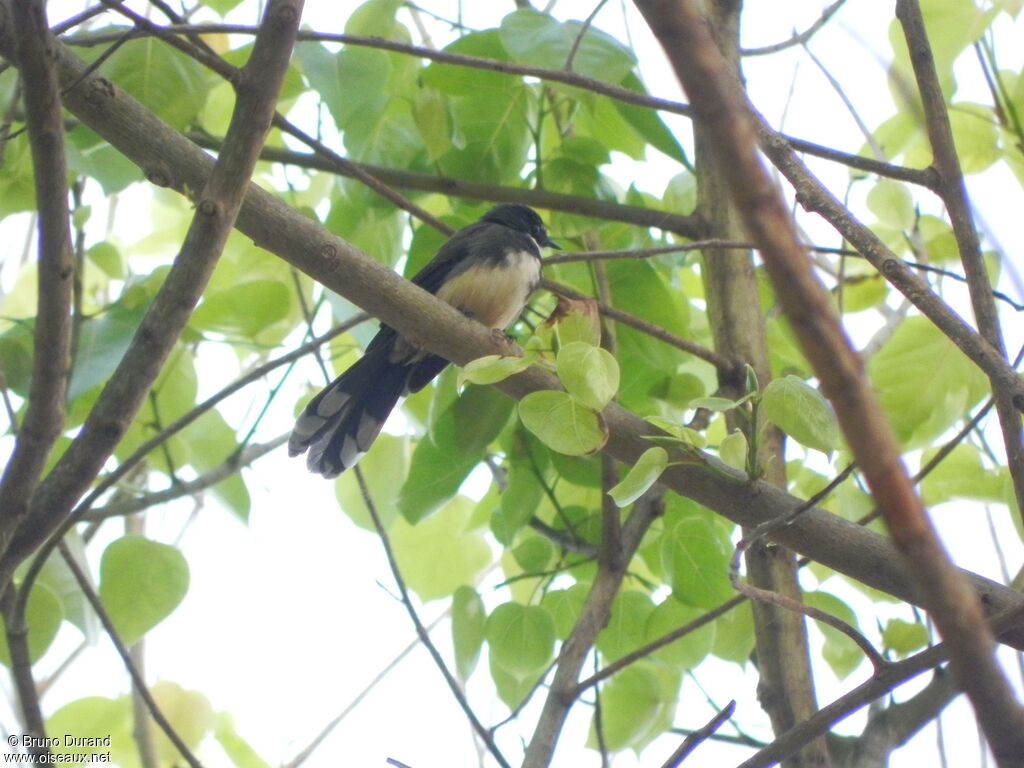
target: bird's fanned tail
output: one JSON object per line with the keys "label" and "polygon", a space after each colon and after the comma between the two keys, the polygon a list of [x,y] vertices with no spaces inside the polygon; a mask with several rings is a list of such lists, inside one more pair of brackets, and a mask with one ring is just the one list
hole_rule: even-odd
{"label": "bird's fanned tail", "polygon": [[384,423],[402,395],[409,372],[407,365],[389,362],[389,347],[383,345],[371,350],[315,397],[298,418],[288,443],[289,454],[295,457],[308,449],[307,466],[313,472],[331,479],[354,465],[369,448],[379,434]]}

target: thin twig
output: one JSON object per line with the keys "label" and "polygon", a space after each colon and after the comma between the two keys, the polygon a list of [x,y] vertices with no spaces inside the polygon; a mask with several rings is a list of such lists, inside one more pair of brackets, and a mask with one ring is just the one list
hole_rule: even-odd
{"label": "thin twig", "polygon": [[[299,768],[346,717],[357,708],[362,702],[399,664],[407,655],[420,645],[420,639],[416,638],[397,654],[345,707],[339,714],[330,720],[312,740],[290,760],[284,764],[282,768]],[[428,633],[444,620],[448,618],[449,612],[445,611],[425,628]]]}
{"label": "thin twig", "polygon": [[509,763],[499,750],[491,734],[476,716],[456,678],[453,676],[430,637],[413,604],[393,551],[388,534],[382,523],[371,494],[360,467],[356,466],[354,469],[363,499],[382,544],[393,577],[399,590],[400,599],[410,617],[420,641],[428,651],[445,680],[451,692],[477,734],[501,768],[511,768]]}
{"label": "thin twig", "polygon": [[[728,359],[714,351],[668,332],[635,316],[605,304],[597,303],[598,308],[601,314],[624,324],[709,363],[721,372],[730,372],[742,368],[741,364]],[[544,279],[540,285],[553,293],[575,299],[591,298],[562,283]]]}
{"label": "thin twig", "polygon": [[98,595],[65,543],[61,541],[58,545],[59,552],[78,585],[83,595],[96,614],[122,661],[138,694],[143,700],[153,719],[191,768],[202,768],[202,764],[191,751],[164,715],[148,688],[144,679],[133,663],[129,649],[125,645],[113,624]]}
{"label": "thin twig", "polygon": [[806,44],[831,18],[842,6],[847,0],[836,0],[832,4],[823,10],[821,15],[815,22],[802,32],[794,35],[788,39],[777,43],[765,46],[739,50],[742,56],[757,56],[771,54],[793,47]]}
{"label": "thin twig", "polygon": [[689,735],[680,746],[664,764],[661,768],[677,768],[694,749],[709,738],[727,721],[731,718],[735,710],[736,703],[733,699],[713,717],[706,725]]}

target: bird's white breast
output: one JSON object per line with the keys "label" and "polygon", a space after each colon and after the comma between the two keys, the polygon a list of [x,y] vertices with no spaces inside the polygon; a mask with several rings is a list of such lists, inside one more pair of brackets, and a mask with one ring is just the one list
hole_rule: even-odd
{"label": "bird's white breast", "polygon": [[445,283],[437,293],[438,297],[490,328],[504,329],[511,325],[522,311],[528,299],[539,283],[541,268],[540,260],[528,251],[508,251],[500,262],[485,262],[467,269]]}

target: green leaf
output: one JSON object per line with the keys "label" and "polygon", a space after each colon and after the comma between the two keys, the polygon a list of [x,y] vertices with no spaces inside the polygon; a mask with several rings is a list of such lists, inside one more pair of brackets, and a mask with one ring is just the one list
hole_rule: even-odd
{"label": "green leaf", "polygon": [[716,630],[714,644],[712,651],[714,655],[722,659],[743,665],[749,662],[755,645],[755,637],[752,610],[749,602],[745,602],[734,608],[715,621]]}
{"label": "green leaf", "polygon": [[[1008,479],[1004,469],[985,469],[979,449],[970,444],[960,444],[920,482],[923,502],[930,507],[953,499],[964,498],[997,503],[1003,502]],[[923,453],[922,463],[927,462],[935,453],[934,449]]]}
{"label": "green leaf", "polygon": [[214,735],[216,740],[227,755],[234,768],[271,768],[270,764],[259,755],[249,742],[238,733],[232,717],[226,713],[219,713],[215,716]]}
{"label": "green leaf", "polygon": [[[549,16],[530,9],[522,9],[508,15],[501,21],[500,34],[502,44],[516,61],[558,70],[565,68],[571,48],[583,30],[580,22],[571,21],[563,23]],[[588,27],[580,40],[571,68],[580,74],[607,82],[619,83],[637,64],[634,54],[612,37],[593,27]]]}
{"label": "green leaf", "polygon": [[[710,654],[716,637],[716,622],[708,622],[701,627],[686,634],[655,652],[655,657],[671,665],[673,669],[682,670],[694,668]],[[698,619],[707,612],[703,609],[683,605],[673,598],[669,598],[654,608],[647,621],[645,631],[645,643],[653,642]]]}
{"label": "green leaf", "polygon": [[704,515],[686,515],[672,522],[666,521],[666,526],[661,538],[661,556],[662,566],[669,575],[674,597],[684,604],[704,608],[713,608],[730,598],[734,593],[727,577],[731,552],[726,549],[712,519]]}
{"label": "green leaf", "polygon": [[571,455],[584,455],[596,452],[608,441],[608,430],[598,413],[580,404],[567,393],[549,390],[530,393],[519,402],[518,411],[522,423],[552,450]]}
{"label": "green leaf", "polygon": [[189,582],[189,571],[187,563],[178,549],[138,536],[126,536],[110,543],[104,551],[101,562],[99,594],[114,626],[127,646],[133,644],[173,612],[187,593]]}
{"label": "green leaf", "polygon": [[990,107],[976,104],[959,103],[952,106],[949,111],[949,117],[958,155],[963,173],[968,174],[980,173],[993,165],[1003,157],[998,138],[998,120]]}
{"label": "green leaf", "polygon": [[608,494],[620,508],[626,507],[640,497],[658,480],[668,463],[668,454],[662,447],[653,447],[644,452],[620,483],[609,490]]}
{"label": "green leaf", "polygon": [[[822,656],[841,680],[857,669],[865,658],[864,653],[850,637],[839,630],[822,622],[817,622],[816,625],[826,639]],[[847,604],[835,596],[825,592],[805,592],[803,597],[806,604],[837,618],[859,631],[856,615]]]}
{"label": "green leaf", "polygon": [[[25,623],[27,628],[27,643],[30,662],[35,663],[51,645],[64,619],[64,612],[58,596],[46,585],[36,582],[29,597],[26,609]],[[5,632],[0,638],[0,663],[10,669],[12,662]],[[6,628],[6,620],[0,617],[0,627]]]}
{"label": "green leaf", "polygon": [[[516,89],[517,81],[505,75],[481,69],[462,67],[441,63],[432,63],[423,70],[422,79],[424,83],[451,95],[472,97],[485,93],[509,93]],[[446,53],[459,54],[501,61],[509,61],[509,57],[503,46],[498,30],[488,30],[463,35],[451,44],[442,49]]]}
{"label": "green leaf", "polygon": [[534,516],[543,494],[543,488],[528,461],[513,461],[509,468],[508,485],[501,494],[499,514],[495,515],[491,525],[500,544],[507,545],[512,542],[516,533]]}
{"label": "green leaf", "polygon": [[[212,707],[206,696],[198,691],[186,689],[177,683],[162,679],[149,688],[161,711],[186,746],[195,751],[203,740],[212,731],[215,721]],[[156,745],[159,765],[176,765],[181,758],[178,750],[160,729],[156,729]]]}
{"label": "green leaf", "polygon": [[244,338],[254,338],[263,329],[288,317],[292,293],[291,287],[276,281],[257,280],[238,284],[222,291],[205,295],[203,300],[192,316],[190,323],[201,330],[240,336]]}
{"label": "green leaf", "polygon": [[913,198],[905,184],[889,179],[882,179],[876,183],[868,193],[866,202],[868,208],[878,219],[883,224],[901,230],[908,231],[913,228],[916,214]]}
{"label": "green leaf", "polygon": [[[178,130],[184,130],[195,120],[203,106],[211,83],[202,67],[194,60],[153,36],[129,41],[118,49],[116,53],[101,65],[99,72],[138,100],[170,126]],[[102,47],[83,49],[79,53],[89,62],[94,61],[103,51]]]}
{"label": "green leaf", "polygon": [[643,737],[657,720],[662,708],[662,688],[656,675],[646,665],[637,664],[627,668],[613,677],[601,690],[602,727],[605,745],[609,752],[615,752],[639,746]]}
{"label": "green leaf", "polygon": [[73,400],[107,381],[120,362],[132,339],[145,313],[145,305],[128,309],[122,305],[116,305],[101,315],[86,318],[81,324],[78,351],[68,393],[69,400]]}
{"label": "green leaf", "polygon": [[429,161],[435,161],[452,148],[452,134],[451,117],[446,100],[439,91],[429,88],[420,88],[416,93],[412,106],[413,118],[426,147]]}
{"label": "green leaf", "polygon": [[746,472],[747,468],[747,460],[749,451],[747,438],[741,430],[735,429],[720,441],[718,452],[721,461],[731,467]]}
{"label": "green leaf", "polygon": [[646,641],[645,628],[648,620],[654,609],[653,603],[649,595],[637,590],[624,590],[618,594],[612,604],[611,616],[607,625],[599,634],[596,641],[597,649],[608,662],[618,659],[639,648]]}
{"label": "green leaf", "polygon": [[142,181],[144,177],[142,171],[128,158],[85,126],[80,125],[68,132],[66,144],[68,167],[79,174],[91,177],[99,183],[105,194],[110,195],[123,191],[132,183]]}
{"label": "green leaf", "polygon": [[[122,696],[115,699],[93,696],[78,699],[65,704],[46,719],[47,734],[65,734],[77,738],[110,738],[111,763],[125,767],[138,765],[138,750],[132,735],[132,710],[130,696]],[[65,747],[61,737],[51,751],[58,754],[83,751],[80,747]]]}
{"label": "green leaf", "polygon": [[771,381],[765,389],[762,398],[762,405],[765,416],[792,438],[803,445],[827,453],[839,447],[839,424],[832,407],[820,392],[795,376],[788,376]]}
{"label": "green leaf", "polygon": [[401,518],[396,521],[390,533],[393,549],[408,587],[413,590],[425,601],[448,597],[460,586],[476,582],[478,575],[492,562],[491,550],[482,532],[469,529],[475,509],[475,503],[463,496],[457,496],[432,516],[413,525]]}
{"label": "green leaf", "polygon": [[529,353],[521,357],[515,356],[489,355],[470,361],[459,370],[458,386],[462,387],[467,382],[480,385],[488,385],[502,381],[528,368],[536,359],[537,355]]}
{"label": "green leaf", "polygon": [[[688,162],[685,152],[675,135],[663,121],[657,111],[619,101],[613,100],[614,109],[652,146],[670,158],[684,165]],[[624,87],[639,93],[647,93],[637,75],[630,73],[621,83]],[[683,209],[676,212],[688,212]]]}
{"label": "green leaf", "polygon": [[554,545],[546,538],[538,535],[528,535],[511,551],[517,564],[523,569],[524,573],[540,573],[546,570],[555,558],[556,553]]}
{"label": "green leaf", "polygon": [[600,345],[601,337],[600,319],[596,302],[589,300],[580,300],[560,299],[558,310],[568,307],[568,312],[558,317],[554,325],[559,345],[564,346],[574,342],[581,342],[595,347]]}
{"label": "green leaf", "polygon": [[[389,529],[399,514],[397,502],[402,485],[394,481],[396,477],[405,477],[408,460],[408,438],[382,434],[374,441],[373,450],[360,460],[360,466],[376,510],[385,529]],[[345,472],[335,480],[335,495],[342,510],[359,527],[369,531],[376,531],[355,472]]]}
{"label": "green leaf", "polygon": [[562,346],[557,354],[556,363],[558,376],[570,395],[582,404],[597,411],[603,410],[617,392],[619,384],[619,366],[613,355],[605,349],[576,341]]}
{"label": "green leaf", "polygon": [[585,583],[578,583],[567,589],[553,590],[545,594],[541,601],[541,605],[550,613],[554,621],[557,637],[562,640],[567,639],[578,621],[583,607],[590,590],[590,585]]}
{"label": "green leaf", "polygon": [[542,606],[527,606],[512,602],[499,605],[487,619],[485,633],[491,655],[497,665],[511,674],[522,679],[538,674],[553,658],[555,627],[550,613]]}
{"label": "green leaf", "polygon": [[928,644],[929,636],[927,628],[919,622],[907,622],[895,617],[887,622],[882,633],[882,639],[885,647],[899,655],[905,657],[923,648]]}
{"label": "green leaf", "polygon": [[946,336],[924,317],[914,316],[906,319],[885,346],[868,362],[867,369],[890,422],[905,449],[924,446],[958,422],[987,393],[987,379]]}
{"label": "green leaf", "polygon": [[717,396],[698,397],[690,401],[689,407],[693,409],[704,409],[716,412],[726,412],[737,407],[738,402],[727,398]]}
{"label": "green leaf", "polygon": [[452,634],[457,673],[460,679],[467,680],[475,669],[483,645],[486,620],[486,609],[478,593],[470,587],[460,586],[452,597]]}
{"label": "green leaf", "polygon": [[484,451],[503,429],[509,418],[513,405],[510,400],[491,388],[474,386],[467,389],[436,421],[429,435],[420,440],[413,453],[409,474],[402,486],[398,502],[400,510],[405,519],[414,523],[424,518],[455,494],[469,473],[480,461]]}

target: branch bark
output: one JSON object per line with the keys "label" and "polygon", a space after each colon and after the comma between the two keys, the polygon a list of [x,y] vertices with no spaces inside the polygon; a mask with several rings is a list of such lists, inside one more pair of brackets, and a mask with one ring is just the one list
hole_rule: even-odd
{"label": "branch bark", "polygon": [[757,131],[744,95],[731,75],[698,11],[690,0],[637,0],[637,4],[660,40],[698,115],[716,131],[719,164],[751,238],[758,244],[780,302],[793,325],[803,349],[834,406],[842,428],[870,490],[884,513],[891,536],[914,575],[914,580],[950,651],[955,679],[971,700],[980,724],[1000,765],[1017,765],[1024,752],[1024,714],[996,660],[992,635],[982,618],[981,606],[961,575],[952,566],[910,482],[895,439],[881,411],[859,359],[842,330],[826,291],[813,273],[787,208],[757,156]]}
{"label": "branch bark", "polygon": [[28,135],[32,156],[38,216],[38,297],[34,336],[35,355],[25,417],[17,434],[13,451],[0,480],[0,553],[4,550],[29,511],[29,505],[51,450],[63,430],[70,352],[73,263],[62,110],[58,78],[53,65],[56,44],[49,31],[43,2],[17,2],[10,11],[16,43],[8,54],[21,68]]}
{"label": "branch bark", "polygon": [[[607,624],[611,615],[611,604],[619,590],[628,565],[652,522],[661,512],[661,491],[653,489],[635,502],[633,511],[621,528],[613,527],[615,543],[607,548],[603,543],[596,576],[571,634],[561,647],[553,679],[535,730],[526,751],[522,768],[547,768],[551,763],[557,742],[569,711],[579,695],[579,675],[599,633]],[[612,546],[617,551],[608,551]]]}
{"label": "branch bark", "polygon": [[[983,258],[974,218],[952,133],[950,121],[918,0],[898,0],[895,14],[902,25],[924,110],[925,123],[934,158],[933,164],[938,173],[939,183],[936,190],[947,208],[966,277],[977,326],[982,337],[1006,360],[1007,355],[989,276]],[[1024,428],[1021,417],[1014,404],[1013,392],[1004,387],[997,379],[990,377],[995,405],[1002,432],[1009,470],[1015,492],[1018,512],[1024,520]]]}
{"label": "branch bark", "polygon": [[[778,735],[814,714],[817,707],[805,620],[801,613],[785,609],[784,604],[802,606],[795,553],[760,539],[744,552],[751,594],[780,596],[777,602],[761,599],[752,602],[755,629],[758,678],[757,696]],[[761,386],[771,380],[765,321],[751,252],[736,249],[708,248],[703,251],[702,270],[708,314],[716,351],[728,358],[746,360],[754,369]],[[708,236],[740,240],[744,236],[716,153],[717,127],[694,116],[694,128],[698,190],[698,211],[706,222]],[[780,488],[786,488],[783,434],[777,428],[763,429],[737,409],[727,415],[728,428],[744,431],[758,467],[764,467],[766,481]],[[708,4],[708,23],[731,73],[739,74],[739,28],[741,5],[737,1]],[[818,739],[784,762],[789,768],[829,765],[825,739]],[[744,368],[731,373],[719,370],[719,387],[726,397],[742,398],[748,385]]]}
{"label": "branch bark", "polygon": [[[131,422],[201,296],[235,221],[275,109],[277,96],[290,56],[302,8],[302,0],[275,0],[269,4],[252,55],[237,81],[237,100],[224,149],[208,177],[191,188],[202,190],[196,205],[196,213],[176,261],[123,358],[74,441],[33,496],[26,516],[31,523],[20,526],[20,533],[41,542],[38,533],[48,534],[58,526],[98,473]],[[102,89],[111,98],[116,93],[107,81],[91,76],[72,92],[97,101]],[[7,558],[0,549],[0,585],[5,584],[24,553]]]}
{"label": "branch bark", "polygon": [[[458,364],[505,349],[488,331],[363,254],[252,183],[236,223],[239,230],[254,241],[401,332],[415,343]],[[91,76],[67,96],[66,107],[155,179],[178,190],[202,188],[213,165],[213,159],[101,77]],[[848,576],[914,604],[921,602],[910,572],[889,540],[815,507],[804,512],[791,524],[771,538]],[[711,457],[673,454],[670,460],[681,464],[668,468],[661,481],[668,489],[692,499],[739,524],[750,527],[791,512],[803,501],[763,482],[749,482],[745,476]],[[611,434],[606,449],[616,460],[632,464],[651,444],[644,437],[660,433],[645,421],[612,403],[603,414]],[[974,574],[965,573],[989,614],[1024,605],[1024,598],[1016,591]],[[534,390],[558,388],[557,380],[545,371],[533,369],[503,383],[501,390],[517,399]],[[62,82],[72,82],[86,66],[60,45],[56,59]],[[22,531],[12,548],[20,557],[31,552],[50,531]],[[13,46],[10,27],[0,13],[0,55],[8,56]],[[1014,647],[1024,649],[1024,629],[1004,628],[1000,638]],[[0,0],[0,8],[8,7],[11,0]]]}

